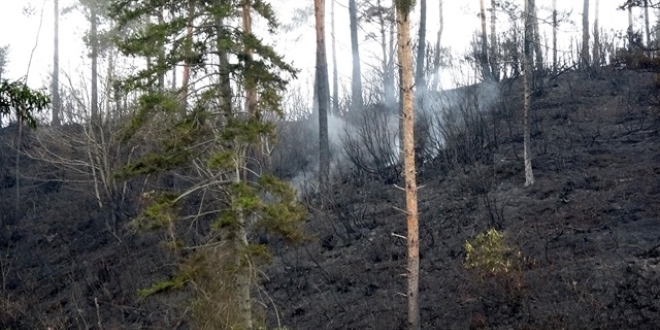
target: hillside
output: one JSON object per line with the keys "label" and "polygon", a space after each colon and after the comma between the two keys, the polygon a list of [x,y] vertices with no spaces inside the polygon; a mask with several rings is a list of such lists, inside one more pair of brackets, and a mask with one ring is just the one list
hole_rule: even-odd
{"label": "hillside", "polygon": [[[446,142],[446,151],[420,158],[419,190],[421,253],[420,291],[423,329],[656,329],[660,317],[660,97],[651,74],[609,69],[588,78],[574,71],[562,75],[555,81],[545,81],[545,91],[534,96],[532,107],[532,150],[536,184],[524,189],[520,81],[502,82],[497,100],[477,114],[480,124]],[[0,298],[0,327],[18,329],[190,329],[190,313],[182,303],[191,298],[188,288],[143,299],[136,292],[173,273],[174,262],[160,242],[164,232],[136,232],[127,225],[137,212],[140,192],[129,184],[125,198],[113,210],[97,208],[93,190],[57,167],[23,155],[19,160],[21,183],[16,189],[15,127],[0,129],[0,217],[3,227],[0,242],[1,293]],[[404,208],[404,194],[388,179],[354,171],[338,172],[330,195],[301,194],[310,211],[306,229],[313,241],[293,248],[271,239],[272,261],[264,270],[262,290],[254,293],[258,304],[266,309],[268,325],[274,328],[280,323],[292,329],[402,329],[405,324],[405,244],[400,235],[405,235],[404,215],[395,208]],[[464,243],[493,226],[501,231],[522,262],[504,276],[479,277],[464,267]],[[39,132],[25,132],[21,149],[27,153],[41,142]],[[23,197],[16,206],[16,193]]]}

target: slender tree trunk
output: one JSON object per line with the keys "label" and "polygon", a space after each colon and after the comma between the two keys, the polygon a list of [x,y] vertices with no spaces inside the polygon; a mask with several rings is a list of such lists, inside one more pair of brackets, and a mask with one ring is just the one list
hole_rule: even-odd
{"label": "slender tree trunk", "polygon": [[[512,38],[513,40],[514,48],[512,56],[513,64],[514,77],[519,77],[520,75],[520,57],[519,48],[518,23],[517,18],[513,18],[515,19],[512,19],[513,29],[513,34]],[[528,0],[523,0],[526,1]]]}
{"label": "slender tree trunk", "polygon": [[532,76],[531,61],[531,44],[532,40],[531,31],[533,29],[532,25],[531,0],[525,0],[524,12],[525,18],[524,54],[523,59],[524,74],[523,78],[524,88],[524,133],[524,157],[525,179],[525,187],[534,184],[534,178],[531,160],[531,150],[530,146],[531,142],[530,133],[530,125],[529,116],[531,96],[531,80]]}
{"label": "slender tree trunk", "polygon": [[600,65],[600,46],[599,23],[599,0],[595,0],[594,28],[593,35],[594,36],[593,49],[593,63],[595,68],[598,68]]}
{"label": "slender tree trunk", "polygon": [[59,126],[61,123],[60,115],[61,111],[61,103],[59,89],[59,0],[54,0],[54,41],[53,64],[53,71],[51,91],[52,95],[52,119],[51,124],[54,126]]}
{"label": "slender tree trunk", "polygon": [[584,0],[583,5],[582,27],[583,29],[582,47],[581,58],[582,68],[584,69],[588,68],[590,63],[589,46],[589,0]]}
{"label": "slender tree trunk", "polygon": [[628,31],[627,29],[628,37],[628,51],[632,53],[633,47],[633,31],[634,33],[633,27],[634,29],[633,23],[632,6],[628,6]]}
{"label": "slender tree trunk", "polygon": [[481,57],[482,75],[484,80],[491,79],[492,75],[490,71],[489,64],[487,30],[485,7],[484,0],[480,0],[480,8],[481,30]]}
{"label": "slender tree trunk", "polygon": [[[239,220],[239,226],[241,229],[237,236],[238,241],[237,260],[237,287],[239,294],[238,306],[241,322],[239,328],[249,330],[253,329],[251,298],[251,280],[252,274],[250,258],[244,250],[248,244],[246,224],[245,216],[241,216]],[[255,87],[249,84],[243,79],[246,98],[245,109],[252,120],[261,120],[261,116],[257,108],[257,97]],[[242,172],[241,180],[248,181],[256,181],[255,171],[257,170],[254,161],[249,161],[250,156],[256,157],[256,147],[250,146],[242,156],[245,166]],[[252,19],[251,15],[252,7],[252,0],[242,0],[242,21],[243,33],[246,35],[252,35]],[[245,61],[249,64],[253,59],[253,50],[247,42],[244,46]]]}
{"label": "slender tree trunk", "polygon": [[533,31],[532,36],[533,36],[534,52],[536,56],[536,63],[535,67],[537,71],[541,72],[544,68],[543,63],[543,57],[541,40],[540,35],[540,31],[539,27],[537,9],[536,4],[536,0],[531,0],[529,4],[530,5],[532,24]]}
{"label": "slender tree trunk", "polygon": [[329,106],[329,93],[328,78],[327,61],[325,39],[325,0],[314,0],[316,27],[316,69],[318,94],[319,102],[319,133],[320,147],[319,151],[320,157],[320,179],[321,189],[325,190],[328,178],[329,172],[330,152],[329,148],[327,115]]}
{"label": "slender tree trunk", "polygon": [[332,104],[332,109],[331,114],[338,116],[339,114],[338,89],[338,69],[336,47],[336,43],[335,20],[335,1],[333,0],[331,2],[331,22],[332,44],[332,52],[333,70],[332,87],[333,91]]}
{"label": "slender tree trunk", "polygon": [[107,114],[108,118],[116,118],[116,113],[111,112],[111,106],[112,96],[111,98],[112,92],[112,88],[114,77],[113,78],[114,62],[114,50],[110,47],[107,51],[108,56],[107,59],[106,73],[105,100],[105,105],[104,107]]}
{"label": "slender tree trunk", "polygon": [[382,0],[377,0],[378,14],[381,38],[381,43],[382,59],[381,68],[383,76],[383,90],[386,107],[393,109],[395,108],[396,100],[394,84],[394,73],[392,70],[392,61],[391,50],[388,49],[388,44],[386,26],[388,21],[385,17],[384,12],[385,10],[382,6]]}
{"label": "slender tree trunk", "polygon": [[443,0],[438,0],[439,8],[439,29],[437,33],[436,45],[435,49],[434,58],[434,72],[432,85],[432,89],[437,92],[440,80],[440,67],[441,45],[441,40],[444,26],[443,9]]}
{"label": "slender tree trunk", "polygon": [[651,37],[650,30],[649,15],[648,4],[648,0],[644,0],[643,2],[644,10],[645,28],[646,38],[646,46],[649,47],[651,46]]}
{"label": "slender tree trunk", "polygon": [[[226,116],[231,116],[233,111],[232,106],[232,93],[230,72],[228,57],[228,49],[226,49],[225,42],[228,36],[225,30],[224,17],[216,16],[217,44],[216,46],[218,55],[219,71],[220,80],[219,85],[219,91],[223,113]],[[223,5],[225,0],[218,0],[218,5]]]}
{"label": "slender tree trunk", "polygon": [[91,14],[91,31],[90,35],[92,51],[91,54],[91,101],[91,110],[92,120],[95,124],[100,125],[100,119],[98,107],[99,106],[98,101],[98,49],[97,16],[96,9],[93,5],[90,6]]}
{"label": "slender tree trunk", "polygon": [[[158,66],[158,89],[162,92],[165,88],[165,72],[162,68],[165,57],[165,41],[159,41],[159,45]],[[159,9],[157,17],[159,26],[162,26],[164,23],[164,18],[162,9]]]}
{"label": "slender tree trunk", "polygon": [[558,69],[557,54],[557,35],[558,29],[557,6],[557,0],[553,0],[552,6],[553,6],[552,20],[553,32],[553,42],[552,40],[553,46],[552,50],[553,54],[553,74],[557,74]]}
{"label": "slender tree trunk", "polygon": [[499,52],[498,47],[497,32],[496,27],[497,19],[496,4],[496,0],[491,0],[491,33],[490,40],[491,38],[490,55],[490,63],[492,75],[495,81],[499,82],[500,78],[499,55],[498,57]]}
{"label": "slender tree trunk", "polygon": [[349,7],[350,27],[351,35],[352,57],[353,70],[352,75],[352,109],[363,109],[364,104],[362,92],[361,67],[359,49],[358,34],[357,11],[356,0],[349,0]]}
{"label": "slender tree trunk", "polygon": [[424,72],[425,67],[426,45],[426,26],[427,8],[427,4],[426,0],[420,0],[420,23],[418,35],[418,41],[417,58],[416,65],[415,84],[417,88],[418,95],[422,95],[425,89]]}
{"label": "slender tree trunk", "polygon": [[411,8],[411,0],[398,0],[396,11],[398,31],[398,56],[402,74],[401,83],[402,115],[403,119],[404,165],[406,199],[407,221],[407,252],[408,266],[407,273],[408,285],[407,289],[408,305],[408,330],[421,330],[418,290],[419,284],[419,243],[418,220],[417,192],[415,158],[414,141],[413,80],[412,51],[410,36],[410,24],[409,15]]}
{"label": "slender tree trunk", "polygon": [[185,116],[187,112],[187,102],[189,91],[190,72],[192,52],[193,34],[193,22],[195,14],[195,7],[194,0],[190,0],[188,6],[189,4],[188,13],[188,18],[186,34],[186,39],[184,45],[184,49],[185,57],[183,70],[182,77],[182,84],[180,93],[180,97],[182,104],[182,116]]}

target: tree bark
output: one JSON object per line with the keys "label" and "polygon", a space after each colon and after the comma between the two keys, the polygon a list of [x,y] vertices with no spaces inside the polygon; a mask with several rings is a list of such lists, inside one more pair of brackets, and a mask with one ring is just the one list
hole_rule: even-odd
{"label": "tree bark", "polygon": [[628,29],[627,34],[628,32],[628,51],[632,53],[633,47],[633,27],[634,29],[633,23],[632,6],[628,6],[628,23],[629,21]]}
{"label": "tree bark", "polygon": [[320,157],[320,169],[319,173],[321,189],[324,190],[327,183],[329,172],[330,152],[329,148],[327,115],[329,106],[329,93],[328,78],[327,61],[325,39],[325,0],[314,0],[316,26],[316,70],[319,105],[319,133],[320,147],[319,151]]}
{"label": "tree bark", "polygon": [[432,89],[437,92],[440,81],[440,70],[441,48],[441,40],[444,26],[443,11],[443,0],[438,0],[439,6],[439,29],[437,33],[436,45],[435,49],[434,58],[434,72],[432,85]]}
{"label": "tree bark", "polygon": [[490,43],[491,41],[490,50],[490,62],[491,70],[493,78],[498,83],[500,79],[499,56],[498,45],[496,27],[497,18],[496,5],[496,0],[491,0],[491,30]]}
{"label": "tree bark", "polygon": [[651,37],[650,30],[649,15],[648,4],[648,0],[644,0],[643,2],[644,10],[645,28],[646,38],[646,46],[649,47],[651,46]]}
{"label": "tree bark", "polygon": [[418,41],[417,58],[416,65],[415,84],[417,88],[418,93],[423,92],[425,88],[424,73],[425,66],[426,44],[426,24],[427,8],[427,4],[426,0],[420,0],[420,23],[418,35]]}
{"label": "tree bark", "polygon": [[96,9],[93,4],[91,7],[90,5],[91,17],[91,31],[90,35],[92,52],[91,53],[91,109],[92,121],[96,124],[100,124],[99,118],[98,101],[98,51],[97,14]]}
{"label": "tree bark", "polygon": [[332,110],[331,114],[338,116],[339,114],[338,89],[338,69],[336,47],[336,43],[335,20],[335,1],[333,0],[331,3],[331,22],[332,44],[332,54],[333,70],[332,87],[333,91],[332,104]]}
{"label": "tree bark", "polygon": [[195,13],[195,9],[194,0],[189,1],[188,15],[187,20],[188,18],[186,33],[186,38],[184,46],[184,54],[185,52],[184,65],[182,75],[182,84],[180,93],[180,97],[182,105],[181,111],[183,116],[185,116],[187,112],[187,102],[189,91],[190,72],[192,52],[193,34],[193,22]]}
{"label": "tree bark", "polygon": [[419,284],[419,247],[417,190],[415,161],[414,138],[413,83],[412,50],[410,38],[410,24],[409,15],[411,8],[411,0],[398,0],[396,11],[398,31],[398,57],[402,75],[401,82],[402,113],[403,125],[404,170],[405,178],[406,205],[407,217],[407,255],[408,262],[407,273],[408,285],[407,289],[408,305],[408,330],[421,330],[418,290]]}
{"label": "tree bark", "polygon": [[582,45],[581,60],[582,68],[584,69],[588,68],[590,63],[589,46],[589,0],[584,0],[583,5],[583,9],[582,24],[583,32]]}
{"label": "tree bark", "polygon": [[[223,45],[225,40],[229,37],[225,31],[224,17],[218,16],[216,17],[217,49],[218,56],[220,85],[219,88],[222,110],[225,116],[231,116],[233,111],[232,106],[232,96],[231,79],[229,70],[228,50]],[[223,5],[225,0],[218,0],[218,5]],[[188,33],[193,34],[190,30]]]}
{"label": "tree bark", "polygon": [[530,6],[531,15],[533,32],[532,34],[533,38],[534,51],[536,58],[536,63],[535,67],[537,71],[541,72],[544,68],[543,61],[543,56],[541,42],[540,33],[536,3],[536,0],[530,0],[529,4]]}
{"label": "tree bark", "polygon": [[531,150],[530,146],[531,142],[530,131],[530,125],[529,116],[531,96],[531,80],[532,76],[531,63],[532,58],[531,53],[531,44],[532,40],[531,31],[533,29],[532,24],[532,14],[530,10],[532,0],[525,0],[524,12],[525,20],[524,47],[523,66],[524,74],[523,78],[524,90],[524,112],[523,116],[524,122],[524,157],[525,179],[525,185],[526,187],[534,184],[534,178],[531,160]]}
{"label": "tree bark", "polygon": [[593,33],[594,38],[593,47],[593,64],[597,69],[600,65],[600,46],[599,23],[599,0],[595,0],[595,9]]}
{"label": "tree bark", "polygon": [[353,110],[362,109],[364,105],[362,92],[361,69],[358,35],[357,11],[356,0],[349,0],[349,7],[350,27],[351,35],[352,57],[352,63],[353,67],[352,76],[352,106]]}
{"label": "tree bark", "polygon": [[489,63],[488,49],[487,32],[487,27],[486,20],[485,7],[484,0],[480,0],[480,8],[481,30],[481,54],[480,58],[481,58],[482,74],[484,81],[493,77],[490,72]]}
{"label": "tree bark", "polygon": [[[246,223],[245,215],[239,217],[239,232],[237,236],[237,268],[237,287],[239,296],[238,306],[241,322],[239,328],[249,330],[253,329],[251,298],[251,277],[252,273],[250,259],[243,249],[248,246]],[[245,109],[252,120],[262,120],[257,108],[257,97],[255,87],[244,78],[243,80],[246,98]],[[249,161],[250,156],[256,156],[256,148],[250,145],[242,156],[244,164],[243,175],[239,175],[243,181],[256,181],[255,175],[256,169],[253,161]],[[242,23],[243,33],[246,37],[252,34],[252,0],[242,0]],[[244,49],[245,61],[249,64],[253,59],[253,50],[248,43],[244,43]]]}
{"label": "tree bark", "polygon": [[51,124],[54,126],[59,126],[61,123],[60,115],[61,111],[61,103],[59,89],[59,0],[54,0],[54,41],[53,64],[53,71],[51,91],[52,95],[52,117]]}
{"label": "tree bark", "polygon": [[[158,64],[158,89],[163,92],[165,88],[165,71],[162,69],[165,58],[165,44],[164,40],[159,42],[159,46]],[[162,9],[159,9],[157,17],[159,26],[162,26],[164,23],[164,18]]]}
{"label": "tree bark", "polygon": [[557,0],[553,0],[552,6],[553,6],[552,20],[553,34],[553,46],[552,50],[553,54],[553,74],[557,74],[558,67],[557,50],[557,35],[558,29],[557,6]]}

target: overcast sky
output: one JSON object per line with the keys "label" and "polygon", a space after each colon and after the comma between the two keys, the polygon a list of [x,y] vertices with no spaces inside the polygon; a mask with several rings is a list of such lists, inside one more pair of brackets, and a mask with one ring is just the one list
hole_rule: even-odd
{"label": "overcast sky", "polygon": [[[26,75],[31,52],[35,48],[28,83],[35,88],[47,86],[52,63],[53,0],[0,0],[0,45],[10,44],[9,68],[6,77],[15,79]],[[310,20],[298,28],[286,33],[282,32],[277,37],[265,37],[296,66],[302,70],[297,85],[310,90],[314,70],[315,38],[313,15]],[[478,18],[479,0],[444,0],[445,27],[442,41],[443,45],[451,47],[454,52],[462,52],[467,48],[473,32],[481,26]],[[88,27],[81,13],[73,12],[60,17],[60,69],[74,77],[85,73],[88,62],[82,38]],[[336,0],[336,31],[341,84],[348,86],[351,73],[351,52],[347,0]],[[567,47],[571,36],[580,36],[581,30],[582,0],[557,0],[559,10],[572,11],[571,19],[578,24],[574,25],[564,24],[561,29],[560,48]],[[604,29],[626,30],[627,24],[627,14],[616,9],[623,0],[600,0],[600,22]],[[287,23],[294,9],[306,6],[313,7],[313,0],[271,0],[281,22]],[[434,44],[438,27],[438,0],[427,0],[428,8],[427,39]],[[365,39],[364,30],[360,30],[362,62],[377,63],[374,55],[379,53],[378,43]],[[550,17],[551,0],[537,0],[541,19]],[[331,0],[326,0],[327,10],[327,27],[328,39],[327,50],[330,55],[330,10]],[[417,34],[416,25],[419,19],[419,4],[413,14],[413,35]],[[35,10],[29,18],[23,14],[25,7],[31,7]],[[75,2],[75,0],[60,0],[60,7],[63,8]],[[543,26],[544,33],[551,37],[550,26]],[[592,19],[596,0],[591,0],[591,15]],[[446,86],[451,78],[444,75],[443,81]],[[363,65],[363,72],[367,69],[368,65]],[[655,22],[655,12],[651,20]],[[488,7],[491,1],[485,0]],[[638,18],[635,22],[643,22]],[[391,1],[383,0],[385,4]]]}

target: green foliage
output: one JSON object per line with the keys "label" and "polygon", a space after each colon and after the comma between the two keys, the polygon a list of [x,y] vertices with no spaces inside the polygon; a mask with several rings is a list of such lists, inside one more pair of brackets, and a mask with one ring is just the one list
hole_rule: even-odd
{"label": "green foliage", "polygon": [[507,244],[503,235],[498,231],[494,229],[491,229],[478,235],[473,240],[465,242],[464,247],[466,253],[466,257],[464,265],[467,269],[475,269],[481,277],[485,277],[491,275],[505,274],[509,272],[514,264],[516,256],[519,256],[520,252],[515,253],[514,249]]}
{"label": "green foliage", "polygon": [[29,88],[27,85],[20,81],[10,82],[3,80],[0,83],[0,116],[4,116],[9,115],[13,112],[16,117],[21,121],[27,123],[31,128],[36,128],[37,124],[34,114],[44,111],[50,103],[50,97],[43,93]]}

